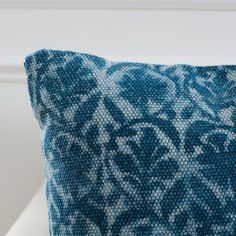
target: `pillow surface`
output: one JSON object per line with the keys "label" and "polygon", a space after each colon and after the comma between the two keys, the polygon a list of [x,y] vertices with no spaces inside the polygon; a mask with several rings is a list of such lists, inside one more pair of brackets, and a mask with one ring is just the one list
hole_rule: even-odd
{"label": "pillow surface", "polygon": [[95,56],[67,51],[40,50],[27,57],[24,65],[28,75],[28,84],[31,102],[35,115],[41,127],[43,153],[46,181],[46,192],[48,204],[50,227],[50,235],[55,236],[71,235],[80,236],[195,236],[212,235],[223,236],[236,235],[236,66],[231,65],[219,66],[160,65],[137,63],[122,63],[112,62]]}

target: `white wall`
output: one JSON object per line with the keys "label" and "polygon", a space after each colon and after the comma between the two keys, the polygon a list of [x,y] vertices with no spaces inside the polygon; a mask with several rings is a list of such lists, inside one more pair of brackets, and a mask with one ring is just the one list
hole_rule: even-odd
{"label": "white wall", "polygon": [[25,10],[1,9],[0,14],[0,192],[0,236],[4,234],[19,214],[38,186],[42,178],[42,169],[40,155],[39,131],[33,117],[29,104],[22,64],[25,55],[37,49],[44,48],[65,49],[93,53],[114,60],[127,60],[157,63],[225,64],[236,64],[236,58],[236,11],[159,11],[145,10],[141,11],[123,10],[70,10],[52,10],[35,10],[31,9]]}
{"label": "white wall", "polygon": [[0,13],[0,60],[12,62],[22,63],[25,55],[39,48],[54,48],[75,50],[94,53],[114,59],[121,60],[135,60],[162,63],[230,63],[234,63],[236,50],[235,44],[236,34],[235,30],[236,16],[236,11],[163,11],[153,11],[149,10],[143,11],[117,10],[2,10]]}
{"label": "white wall", "polygon": [[23,208],[28,202],[42,181],[42,169],[40,153],[39,134],[38,129],[32,115],[28,100],[26,85],[18,83],[0,83],[0,162],[0,235],[3,235],[21,212]]}

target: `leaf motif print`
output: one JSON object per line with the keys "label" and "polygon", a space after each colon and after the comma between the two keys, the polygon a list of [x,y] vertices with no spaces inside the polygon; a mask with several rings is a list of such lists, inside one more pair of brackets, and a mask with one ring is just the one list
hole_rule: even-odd
{"label": "leaf motif print", "polygon": [[199,146],[203,143],[202,142],[200,139],[200,137],[204,135],[204,133],[206,133],[212,130],[216,127],[215,124],[211,123],[210,123],[207,121],[196,121],[188,127],[188,129],[186,133],[185,142],[185,150],[188,152],[194,152],[194,147]]}
{"label": "leaf motif print", "polygon": [[167,190],[162,200],[161,204],[162,210],[162,214],[164,219],[168,220],[168,219],[170,215],[180,203],[183,200],[185,188],[184,183],[181,181],[177,181],[171,188]]}
{"label": "leaf motif print", "polygon": [[[117,167],[119,171],[117,174],[118,176],[122,175],[123,182],[127,182],[127,188],[121,185],[120,187],[125,194],[132,196],[134,205],[138,202],[146,202],[148,207],[149,202],[148,198],[152,189],[152,184],[156,181],[162,182],[173,177],[178,170],[178,167],[176,162],[170,158],[163,160],[164,155],[168,154],[169,150],[166,146],[162,145],[159,141],[156,133],[153,128],[148,127],[144,127],[140,129],[141,134],[139,142],[132,141],[133,137],[131,136],[126,142],[127,148],[132,152],[125,154],[119,151],[117,154],[113,159],[113,160],[110,164],[110,169]],[[171,173],[168,173],[168,169],[162,170],[157,167],[163,167],[164,163],[168,163],[173,165],[172,166],[168,165],[170,168]],[[116,177],[112,180],[117,182],[117,185],[120,185],[120,180]]]}
{"label": "leaf motif print", "polygon": [[135,175],[137,170],[137,165],[133,159],[134,158],[130,155],[126,155],[121,153],[119,153],[115,156],[114,160],[116,164],[122,172],[127,173],[125,174],[130,174]]}
{"label": "leaf motif print", "polygon": [[[142,235],[146,236],[150,235],[154,235],[159,232],[155,232],[154,226],[150,226],[148,223],[145,228],[143,224],[142,224],[135,226],[135,222],[140,221],[144,219],[148,219],[148,217],[151,222],[159,222],[159,217],[152,209],[146,208],[142,208],[144,209],[131,209],[128,211],[124,212],[117,217],[112,227],[113,227],[112,232],[113,232],[112,236],[123,236],[128,235],[128,231],[128,227],[131,226],[131,229],[129,229],[130,233],[132,232],[136,234],[133,235],[143,234]],[[124,228],[127,227],[125,231]],[[139,226],[143,226],[142,228]],[[134,228],[138,227],[137,228],[137,229]],[[122,231],[123,228],[123,233]]]}
{"label": "leaf motif print", "polygon": [[[75,114],[78,128],[82,128],[85,123],[90,121],[92,118],[97,108],[101,94],[100,96],[100,93],[96,93],[96,94],[91,95],[85,102],[81,104]],[[83,114],[83,116],[80,115]]]}
{"label": "leaf motif print", "polygon": [[30,97],[33,110],[42,130],[42,142],[46,181],[46,189],[49,213],[50,231],[51,236],[158,236],[236,236],[236,66],[218,66],[158,65],[139,63],[123,63],[113,62],[91,55],[66,51],[42,50],[27,58],[25,66],[27,71]]}
{"label": "leaf motif print", "polygon": [[109,112],[110,114],[116,122],[123,124],[126,122],[126,118],[122,112],[117,106],[109,97],[105,97],[103,101],[104,104],[106,108]]}
{"label": "leaf motif print", "polygon": [[[148,101],[152,101],[159,102],[163,101],[163,100],[167,93],[167,85],[165,82],[146,73],[142,70],[136,69],[129,71],[129,74],[124,75],[122,79],[119,82],[119,84],[122,89],[120,93],[120,95],[135,107],[138,108],[145,113],[146,111]],[[152,86],[149,85],[152,84]]]}
{"label": "leaf motif print", "polygon": [[148,118],[140,119],[134,119],[130,122],[129,126],[132,126],[138,123],[144,123],[156,125],[159,129],[169,137],[177,149],[179,149],[180,144],[181,140],[180,141],[179,133],[174,125],[168,120],[163,119],[159,118],[158,118],[146,117]]}
{"label": "leaf motif print", "polygon": [[[100,231],[100,235],[107,235],[108,225],[106,213],[104,211],[99,205],[105,205],[101,203],[105,202],[104,201],[103,197],[95,193],[89,193],[89,194],[82,198],[81,198],[79,202],[80,206],[80,210],[84,217],[85,217],[95,224],[99,229]],[[90,209],[88,212],[88,208]]]}
{"label": "leaf motif print", "polygon": [[[225,121],[221,119],[220,114],[227,109],[231,109],[235,107],[236,101],[236,85],[234,80],[235,72],[234,70],[231,70],[230,65],[228,68],[219,66],[220,67],[210,67],[206,70],[202,67],[197,68],[196,72],[194,77],[189,78],[186,84],[186,89],[188,92],[188,97],[191,101],[196,106],[201,110],[202,114],[212,120],[220,122],[223,124]],[[216,68],[218,69],[217,73],[215,72]]]}
{"label": "leaf motif print", "polygon": [[205,208],[198,204],[194,203],[193,203],[190,210],[191,212],[191,217],[193,220],[198,226],[196,229],[197,236],[198,235],[210,235],[214,234],[211,228],[211,224],[209,224],[209,220],[210,221],[208,212]]}
{"label": "leaf motif print", "polygon": [[220,201],[211,189],[204,184],[201,180],[195,177],[192,177],[190,181],[191,185],[191,187],[199,200],[201,203],[206,204],[207,207],[209,207],[209,209],[208,215],[212,220],[208,222],[210,223],[216,223],[220,224],[222,222],[224,213],[222,209],[222,205]]}
{"label": "leaf motif print", "polygon": [[[98,141],[99,133],[99,129],[98,125],[94,124],[95,125],[91,125],[88,129],[86,135],[86,140],[89,147],[92,152],[97,155],[100,155],[102,151],[101,148],[101,146]],[[97,141],[94,141],[95,140]]]}
{"label": "leaf motif print", "polygon": [[170,159],[168,160],[164,160],[160,161],[156,164],[154,169],[153,170],[153,177],[156,177],[160,179],[170,179],[174,177],[177,172],[178,172],[179,168],[177,161],[173,160],[174,159]]}
{"label": "leaf motif print", "polygon": [[[227,147],[224,147],[224,150],[220,150],[218,153],[215,149],[213,152],[208,152],[210,151],[201,154],[197,156],[197,161],[201,164],[203,168],[202,171],[207,178],[225,187],[230,183],[232,186],[233,191],[236,193],[236,176],[235,172],[236,166],[236,152],[233,152],[229,149],[228,151]],[[219,174],[218,172],[219,168],[221,170]],[[235,143],[234,139],[231,143]],[[229,142],[229,146],[230,148],[230,144]],[[209,150],[209,148],[206,149]]]}

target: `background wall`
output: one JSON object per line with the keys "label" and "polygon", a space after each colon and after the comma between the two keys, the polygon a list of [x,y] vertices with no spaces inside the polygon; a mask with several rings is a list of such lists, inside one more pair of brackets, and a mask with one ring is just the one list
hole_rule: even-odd
{"label": "background wall", "polygon": [[42,177],[41,170],[42,168],[40,155],[39,134],[38,130],[34,121],[29,107],[26,86],[22,83],[4,83],[0,82],[0,162],[0,235],[3,235],[21,212],[23,208],[37,189],[40,184]]}
{"label": "background wall", "polygon": [[[176,4],[171,5],[175,1],[166,1],[169,5],[153,5],[148,1],[149,9],[142,10],[142,3],[145,7],[144,1],[137,0],[137,7],[129,0],[126,11],[122,5],[118,6],[119,10],[115,10],[116,6],[112,5],[106,9],[79,9],[82,5],[75,5],[76,9],[64,9],[63,1],[59,1],[58,9],[53,8],[53,0],[47,1],[52,4],[44,9],[42,4],[40,9],[35,9],[36,5],[29,5],[30,1],[22,1],[21,9],[14,9],[14,1],[7,1],[1,0],[0,6],[0,149],[0,235],[4,235],[30,199],[42,181],[42,167],[40,153],[39,130],[36,122],[33,117],[28,99],[26,79],[23,69],[24,56],[40,48],[47,48],[73,50],[96,54],[112,60],[126,60],[168,64],[178,63],[197,64],[236,64],[236,12],[231,10],[235,9],[233,1],[225,1],[225,5],[220,1],[216,1],[218,8],[214,7],[213,1],[205,1],[205,9],[203,1],[180,1],[182,7],[189,10],[179,10]],[[104,7],[99,7],[98,3],[85,7],[106,8],[106,1],[100,1]],[[172,10],[157,10],[161,8],[168,9],[168,6]],[[39,3],[39,1],[31,1],[32,4]],[[187,2],[192,3],[185,8]],[[112,0],[113,4],[120,2]],[[74,1],[69,0],[70,5]],[[77,1],[81,3],[86,1]],[[154,10],[150,10],[153,6]]]}

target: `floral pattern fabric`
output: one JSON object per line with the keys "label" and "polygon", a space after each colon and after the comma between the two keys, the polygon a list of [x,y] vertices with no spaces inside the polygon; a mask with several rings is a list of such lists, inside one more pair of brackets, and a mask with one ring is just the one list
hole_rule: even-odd
{"label": "floral pattern fabric", "polygon": [[219,66],[160,65],[136,63],[121,63],[108,61],[96,56],[66,51],[40,50],[27,57],[24,65],[28,75],[28,83],[31,102],[35,116],[40,124],[46,181],[46,186],[51,236],[71,235],[86,236],[201,236],[207,235],[218,236],[236,236],[236,66],[231,65]]}

